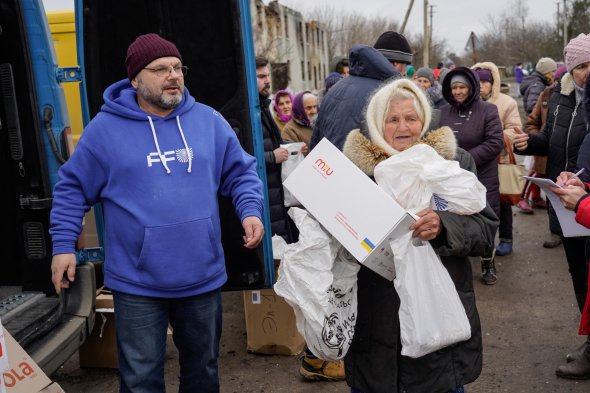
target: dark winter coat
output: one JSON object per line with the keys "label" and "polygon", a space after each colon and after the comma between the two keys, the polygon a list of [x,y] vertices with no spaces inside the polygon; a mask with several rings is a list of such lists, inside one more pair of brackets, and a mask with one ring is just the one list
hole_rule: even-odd
{"label": "dark winter coat", "polygon": [[269,109],[270,100],[259,97],[261,109],[261,117],[263,136],[264,155],[266,167],[266,171],[268,194],[268,200],[271,223],[272,235],[276,234],[281,236],[289,243],[297,241],[298,233],[296,227],[293,222],[287,214],[287,210],[284,206],[284,195],[281,177],[281,164],[275,162],[274,150],[279,147],[282,141],[279,129],[273,119]]}
{"label": "dark winter coat", "polygon": [[[440,125],[450,127],[455,133],[460,148],[464,149],[472,155],[476,163],[478,180],[487,188],[487,200],[498,216],[500,212],[498,169],[498,157],[504,146],[503,130],[497,107],[480,99],[479,94],[479,78],[475,72],[465,67],[458,67],[448,73],[443,82],[443,95],[450,105],[441,108],[441,116]],[[468,98],[462,103],[458,103],[453,97],[451,91],[451,80],[456,74],[461,74],[467,78],[470,84],[470,92]]]}
{"label": "dark winter coat", "polygon": [[[529,135],[528,145],[526,149],[521,151],[514,149],[515,154],[547,156],[546,178],[555,180],[562,171],[576,172],[578,168],[578,154],[581,149],[582,143],[588,132],[588,127],[584,118],[585,111],[581,101],[576,99],[575,85],[572,75],[568,73],[562,77],[560,82],[553,90],[549,99],[547,120],[541,132]],[[561,234],[561,228],[553,209],[550,205],[549,212],[550,229],[554,233]]]}
{"label": "dark winter coat", "polygon": [[549,84],[545,77],[540,73],[535,71],[530,75],[524,78],[520,86],[520,93],[523,99],[523,103],[525,111],[527,116],[532,112],[540,94]]}
{"label": "dark winter coat", "polygon": [[351,130],[359,128],[363,117],[364,109],[367,104],[371,94],[387,79],[401,75],[379,51],[371,47],[363,45],[354,45],[351,50],[349,61],[350,76],[341,80],[331,88],[322,100],[321,106],[311,139],[310,147],[312,150],[324,136],[332,143],[341,150],[348,134]]}
{"label": "dark winter coat", "polygon": [[[479,376],[482,366],[482,351],[481,328],[478,312],[476,307],[471,266],[468,256],[491,254],[498,220],[489,205],[482,212],[472,215],[458,215],[444,211],[438,212],[443,229],[438,237],[430,242],[452,279],[466,311],[471,327],[471,338],[417,359],[401,356],[399,314],[400,300],[393,284],[362,265],[358,275],[358,312],[353,341],[345,359],[345,374],[349,385],[364,392],[377,393],[405,392],[410,393],[442,393],[473,381]],[[343,152],[368,175],[372,175],[374,167],[390,155],[356,130],[349,134]],[[444,158],[457,160],[462,168],[475,172],[475,164],[472,157],[462,149],[458,149],[451,130],[445,128],[428,133],[424,141],[437,150]]]}

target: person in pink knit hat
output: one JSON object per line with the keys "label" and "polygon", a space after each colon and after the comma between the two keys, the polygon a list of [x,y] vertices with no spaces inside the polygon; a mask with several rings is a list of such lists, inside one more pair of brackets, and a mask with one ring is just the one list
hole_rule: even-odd
{"label": "person in pink knit hat", "polygon": [[[585,119],[585,110],[582,102],[584,87],[590,73],[590,34],[580,34],[569,42],[563,51],[567,72],[552,91],[549,99],[546,124],[541,132],[533,134],[517,134],[513,140],[516,154],[547,156],[546,178],[556,181],[562,171],[578,172],[578,157],[581,145],[589,131]],[[564,237],[553,206],[549,202],[548,207],[550,231],[561,236],[577,303],[581,313],[585,304],[588,285],[587,261],[585,257],[585,245],[588,237]],[[575,351],[565,356],[568,363],[559,367],[555,372],[559,377],[574,379],[590,379],[590,335],[586,342]]]}

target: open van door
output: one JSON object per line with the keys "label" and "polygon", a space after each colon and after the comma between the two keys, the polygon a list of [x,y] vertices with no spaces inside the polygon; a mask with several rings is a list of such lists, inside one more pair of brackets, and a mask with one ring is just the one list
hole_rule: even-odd
{"label": "open van door", "polygon": [[62,296],[55,296],[51,278],[52,247],[49,232],[49,218],[53,195],[52,191],[58,177],[57,172],[61,164],[67,160],[70,146],[68,120],[63,91],[59,83],[62,71],[58,68],[41,0],[0,0],[0,154],[3,202],[0,208],[2,241],[0,249],[0,317],[4,326],[47,374],[51,374],[73,354],[84,341],[94,325],[95,279],[93,265],[82,264],[77,267],[76,280]]}
{"label": "open van door", "polygon": [[[75,0],[78,63],[81,67],[82,78],[81,91],[83,121],[86,125],[100,110],[104,90],[111,84],[126,77],[125,60],[127,47],[141,34],[156,33],[175,43],[183,57],[183,64],[189,67],[190,71],[185,79],[185,84],[196,100],[212,107],[221,113],[233,128],[243,148],[257,158],[259,175],[265,185],[266,180],[251,24],[248,0],[178,0],[174,1],[160,0],[103,0],[99,1]],[[219,205],[222,227],[222,236],[228,279],[224,289],[252,289],[273,285],[275,276],[271,245],[270,222],[266,205],[264,222],[266,231],[262,244],[255,251],[243,247],[243,230],[230,199],[219,197]],[[100,232],[102,227],[100,209],[97,209],[97,224]],[[99,232],[99,240],[103,246],[102,237]]]}

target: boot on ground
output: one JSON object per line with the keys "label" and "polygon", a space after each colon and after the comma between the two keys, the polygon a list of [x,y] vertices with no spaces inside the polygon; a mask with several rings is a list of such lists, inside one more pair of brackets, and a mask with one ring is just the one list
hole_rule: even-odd
{"label": "boot on ground", "polygon": [[492,285],[496,284],[497,280],[494,258],[482,258],[481,261],[482,272],[481,281],[486,285]]}
{"label": "boot on ground", "polygon": [[568,363],[577,360],[581,358],[584,353],[586,345],[586,342],[582,344],[572,352],[567,354],[566,356],[566,360]]}
{"label": "boot on ground", "polygon": [[584,350],[579,358],[558,367],[556,371],[556,375],[561,378],[579,380],[590,379],[590,342],[588,339],[584,345]]}
{"label": "boot on ground", "polygon": [[499,256],[504,256],[509,254],[512,253],[512,241],[501,240],[499,244],[496,247],[496,255]]}
{"label": "boot on ground", "polygon": [[553,248],[557,247],[562,244],[561,237],[558,235],[551,233],[551,237],[550,240],[546,240],[543,244],[543,247],[546,248]]}
{"label": "boot on ground", "polygon": [[324,381],[335,382],[344,380],[345,376],[343,360],[335,361],[330,361],[324,360],[305,354],[302,360],[302,364],[299,371],[300,375],[307,380],[316,381]]}

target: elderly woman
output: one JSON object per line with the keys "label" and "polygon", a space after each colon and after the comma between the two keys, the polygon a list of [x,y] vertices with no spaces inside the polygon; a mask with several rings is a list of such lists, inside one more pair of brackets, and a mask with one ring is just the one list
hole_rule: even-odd
{"label": "elderly woman", "polygon": [[[480,99],[480,81],[478,75],[471,69],[464,67],[457,67],[449,72],[443,82],[443,95],[450,105],[441,108],[441,124],[451,127],[455,133],[459,147],[469,152],[474,159],[476,166],[478,179],[487,188],[487,200],[497,216],[500,216],[500,202],[498,168],[498,157],[502,151],[504,144],[503,130],[497,107]],[[493,285],[497,282],[494,258],[494,249],[490,254],[482,255],[481,263],[482,273],[481,279],[485,285]]]}
{"label": "elderly woman", "polygon": [[293,97],[291,93],[287,90],[279,90],[275,95],[273,101],[273,119],[277,125],[280,131],[282,131],[285,125],[291,120],[292,116],[292,107]]}
{"label": "elderly woman", "polygon": [[281,131],[281,135],[284,141],[289,142],[303,142],[308,146],[309,146],[313,130],[313,123],[317,119],[318,108],[317,97],[309,91],[304,91],[296,95],[293,100],[293,114],[291,119]]}
{"label": "elderly woman", "polygon": [[[504,134],[504,140],[506,145],[512,144],[515,133],[521,132],[522,124],[517,103],[513,98],[505,94],[500,91],[501,85],[500,74],[496,65],[491,62],[476,63],[472,68],[477,74],[480,80],[480,98],[485,101],[494,105],[497,107]],[[496,256],[503,256],[511,254],[513,246],[513,225],[512,202],[500,199],[500,216],[499,237],[500,241],[496,248]],[[501,164],[510,164],[510,153],[505,145],[497,161]]]}
{"label": "elderly woman", "polygon": [[[399,314],[400,300],[393,284],[362,265],[358,275],[358,314],[353,341],[345,359],[346,380],[354,392],[378,393],[402,391],[431,393],[462,392],[462,385],[472,382],[479,376],[482,365],[481,329],[473,291],[471,266],[467,256],[491,252],[498,220],[488,205],[482,212],[472,215],[459,215],[444,211],[423,210],[416,214],[421,218],[412,225],[413,236],[430,243],[448,271],[466,311],[471,325],[471,338],[416,359],[399,355],[401,349]],[[380,89],[369,102],[366,115],[367,130],[354,130],[348,135],[343,151],[353,162],[369,176],[373,176],[375,166],[380,162],[409,148],[416,143],[428,143],[444,158],[458,161],[461,167],[474,172],[475,164],[471,156],[457,146],[453,133],[447,126],[427,134],[431,118],[431,108],[423,92],[412,81],[401,79],[389,83]]]}

